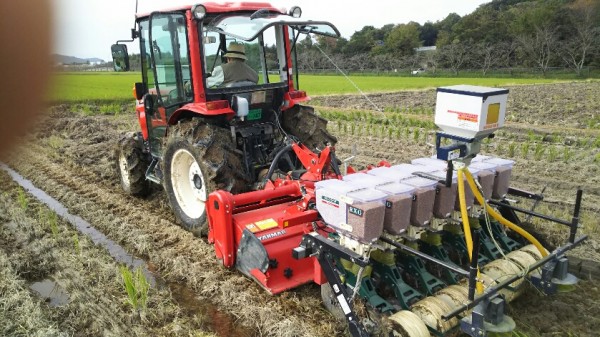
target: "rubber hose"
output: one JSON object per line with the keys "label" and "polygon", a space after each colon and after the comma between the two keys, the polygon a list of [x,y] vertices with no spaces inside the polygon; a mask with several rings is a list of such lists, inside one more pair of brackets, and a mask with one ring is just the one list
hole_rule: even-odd
{"label": "rubber hose", "polygon": [[292,145],[287,145],[278,152],[275,156],[264,179],[263,182],[266,184],[271,178],[279,162],[279,161],[283,155],[291,150],[292,150]]}
{"label": "rubber hose", "polygon": [[465,190],[463,175],[464,173],[462,167],[458,171],[458,190],[459,198],[460,210],[463,226],[469,259],[471,262],[472,258],[473,243],[466,205],[465,194]]}
{"label": "rubber hose", "polygon": [[[475,196],[481,205],[486,205],[486,209],[489,214],[495,219],[505,226],[514,231],[518,233],[526,239],[536,247],[544,258],[548,254],[545,248],[541,245],[539,241],[529,233],[517,225],[513,223],[506,219],[485,202],[483,197],[477,188],[472,176],[468,170],[465,170],[465,174],[467,181],[473,192]],[[460,176],[460,169],[459,171],[459,178]],[[460,181],[459,184],[460,187]]]}
{"label": "rubber hose", "polygon": [[[471,231],[467,209],[466,204],[465,193],[465,189],[463,176],[464,172],[464,168],[460,168],[458,171],[458,189],[460,209],[463,226],[463,230],[465,234],[465,238],[469,257],[469,261],[472,261],[473,249],[473,242],[472,238]],[[484,290],[483,285],[479,280],[480,276],[479,266],[477,269],[477,277],[476,286],[477,294],[482,294]]]}

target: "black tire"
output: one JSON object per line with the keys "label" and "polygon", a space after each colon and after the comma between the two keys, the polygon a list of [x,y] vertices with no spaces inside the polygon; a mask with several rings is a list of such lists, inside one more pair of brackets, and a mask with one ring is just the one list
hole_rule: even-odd
{"label": "black tire", "polygon": [[147,155],[143,153],[141,142],[141,134],[130,132],[121,137],[115,149],[115,161],[117,173],[120,180],[121,186],[126,193],[135,196],[142,197],[148,195],[150,191],[150,183],[146,179],[145,174],[149,164],[147,159]]}
{"label": "black tire", "polygon": [[327,130],[327,120],[315,114],[314,110],[312,107],[300,105],[296,105],[292,108],[283,112],[282,122],[282,126],[285,131],[298,138],[299,141],[312,150],[318,149],[321,150],[328,144],[334,146],[337,142],[337,138],[329,133]]}
{"label": "black tire", "polygon": [[200,119],[194,119],[186,121],[182,121],[169,129],[162,160],[163,183],[171,209],[180,225],[198,236],[205,235],[208,230],[205,203],[210,193],[216,190],[225,190],[235,194],[246,191],[248,184],[243,174],[241,161],[234,151],[234,147],[229,130],[207,123]]}

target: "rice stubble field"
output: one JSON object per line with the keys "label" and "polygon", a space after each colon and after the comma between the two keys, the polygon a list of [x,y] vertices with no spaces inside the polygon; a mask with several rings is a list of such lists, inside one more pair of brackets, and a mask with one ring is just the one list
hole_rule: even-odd
{"label": "rice stubble field", "polygon": [[[121,133],[139,129],[131,104],[110,104],[108,108],[91,104],[72,103],[52,106],[37,128],[13,153],[2,160],[47,193],[133,254],[146,260],[155,272],[168,283],[181,285],[186,295],[211,304],[252,336],[331,336],[344,334],[344,328],[322,307],[318,287],[310,285],[276,296],[269,296],[257,285],[240,274],[220,266],[210,245],[177,226],[163,193],[158,189],[145,199],[132,198],[121,192],[113,158],[113,149]],[[202,322],[206,317],[180,305],[172,287],[150,289],[147,312],[139,319],[128,306],[117,263],[103,249],[92,244],[62,220],[58,219],[58,235],[47,225],[48,211],[0,171],[1,194],[0,231],[0,261],[3,277],[0,286],[0,299],[10,298],[13,304],[0,303],[8,314],[0,318],[0,332],[7,336],[58,335],[114,336],[127,335],[187,336],[228,335]],[[567,219],[574,202],[575,190],[579,185],[585,190],[582,215],[583,232],[591,236],[588,241],[571,255],[600,263],[600,244],[598,216],[600,209],[600,129],[598,113],[600,106],[600,81],[511,86],[507,126],[491,141],[483,146],[483,153],[516,160],[512,185],[537,192],[546,184],[546,200],[536,210]],[[339,95],[315,97],[313,104],[321,115],[331,120],[329,130],[338,136],[337,155],[343,159],[355,153],[354,165],[361,167],[385,159],[395,164],[432,153],[434,89],[368,95],[384,112],[375,111],[371,104],[358,95]],[[510,314],[517,319],[521,333],[531,336],[593,336],[600,328],[600,293],[591,272],[574,292],[546,298],[532,290],[512,303]],[[51,279],[69,294],[69,304],[53,307],[27,288],[29,283]],[[534,223],[554,244],[566,239],[566,229],[541,223]]]}

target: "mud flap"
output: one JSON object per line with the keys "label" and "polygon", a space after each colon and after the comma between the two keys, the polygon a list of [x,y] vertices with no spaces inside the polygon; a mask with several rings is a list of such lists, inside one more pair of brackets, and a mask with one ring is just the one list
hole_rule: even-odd
{"label": "mud flap", "polygon": [[236,264],[236,268],[245,275],[251,278],[253,278],[251,271],[255,269],[260,270],[263,274],[267,271],[269,264],[269,260],[267,252],[261,241],[252,233],[246,229],[243,232],[237,252]]}

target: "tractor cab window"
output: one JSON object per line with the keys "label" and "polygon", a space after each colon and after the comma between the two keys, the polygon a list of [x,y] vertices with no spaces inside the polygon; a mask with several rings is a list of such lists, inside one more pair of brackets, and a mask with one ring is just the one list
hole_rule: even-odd
{"label": "tractor cab window", "polygon": [[334,26],[326,22],[316,22],[297,19],[284,15],[268,13],[259,13],[260,15],[243,14],[231,15],[221,15],[207,19],[202,28],[202,39],[204,50],[205,73],[209,78],[206,82],[207,88],[217,88],[228,85],[220,85],[222,74],[220,63],[225,63],[226,56],[232,54],[227,50],[233,41],[236,45],[242,45],[244,48],[233,52],[243,51],[244,63],[258,74],[258,85],[275,84],[286,85],[292,65],[288,65],[284,29],[291,28],[291,37],[301,33],[307,34],[312,33],[338,37],[339,33]]}
{"label": "tractor cab window", "polygon": [[188,50],[187,33],[184,15],[179,13],[158,13],[151,16],[150,23],[150,35],[147,44],[154,66],[154,79],[156,92],[165,107],[173,107],[192,100],[192,91],[190,79],[190,64]]}
{"label": "tractor cab window", "polygon": [[[240,77],[239,82],[243,85],[259,85],[271,83],[284,82],[285,78],[279,76],[280,64],[285,64],[285,56],[280,59],[277,52],[276,37],[281,32],[272,27],[272,28],[265,31],[257,38],[251,41],[247,41],[209,30],[204,29],[202,39],[204,50],[204,56],[205,74],[207,74],[207,88],[215,88],[235,86],[227,77],[235,77],[231,81],[235,81],[236,74],[227,73],[222,70],[228,68],[222,66],[227,63],[228,59],[234,62],[242,62],[251,69],[257,75],[257,81],[250,80],[250,76],[237,74]],[[248,72],[247,68],[239,66],[235,71],[242,72]],[[235,50],[229,50],[232,45],[236,45]],[[285,48],[282,44],[281,48]]]}

